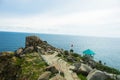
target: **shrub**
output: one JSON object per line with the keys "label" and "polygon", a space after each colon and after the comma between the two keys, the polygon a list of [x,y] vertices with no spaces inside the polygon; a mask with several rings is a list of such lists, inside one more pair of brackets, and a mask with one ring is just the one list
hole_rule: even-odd
{"label": "shrub", "polygon": [[120,71],[114,68],[109,67],[101,64],[99,63],[97,63],[96,66],[96,68],[102,71],[107,71],[105,72],[116,74],[120,74]]}
{"label": "shrub", "polygon": [[60,75],[64,77],[64,73],[62,72],[60,72]]}
{"label": "shrub", "polygon": [[75,57],[80,57],[80,55],[76,53],[72,53],[74,54],[70,54]]}
{"label": "shrub", "polygon": [[65,55],[69,55],[69,53],[66,49],[64,52]]}
{"label": "shrub", "polygon": [[77,74],[80,79],[83,80],[87,80],[86,77],[81,74]]}
{"label": "shrub", "polygon": [[70,49],[70,52],[73,53],[75,51],[72,49]]}
{"label": "shrub", "polygon": [[61,57],[61,54],[56,55],[59,57]]}

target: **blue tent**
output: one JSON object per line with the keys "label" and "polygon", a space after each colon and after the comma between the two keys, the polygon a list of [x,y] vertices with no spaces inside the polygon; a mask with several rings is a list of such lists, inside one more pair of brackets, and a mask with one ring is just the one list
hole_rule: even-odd
{"label": "blue tent", "polygon": [[84,55],[89,55],[93,56],[95,54],[92,50],[88,49],[84,51],[83,52]]}

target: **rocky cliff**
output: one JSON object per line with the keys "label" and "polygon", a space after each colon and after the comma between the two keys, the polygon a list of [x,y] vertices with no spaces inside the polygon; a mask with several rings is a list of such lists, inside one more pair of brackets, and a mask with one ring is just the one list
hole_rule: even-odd
{"label": "rocky cliff", "polygon": [[0,80],[37,80],[40,75],[45,72],[45,68],[48,66],[46,62],[44,61],[43,60],[37,52],[37,47],[39,46],[43,52],[47,51],[48,50],[52,50],[56,49],[54,47],[50,45],[45,41],[40,40],[38,37],[34,36],[28,36],[27,38],[26,36],[26,40],[25,44],[26,42],[25,48],[20,48],[14,52],[1,52],[0,59]]}
{"label": "rocky cliff", "polygon": [[[27,36],[26,39],[25,46],[24,48],[20,48],[14,52],[2,52],[0,56],[0,80],[69,80],[67,79],[71,78],[71,80],[78,80],[78,76],[80,80],[120,80],[120,71],[113,68],[107,66],[99,62],[97,62],[84,56],[82,56],[76,53],[75,54],[73,50],[68,51],[60,49],[58,49],[52,46],[45,41],[42,40],[36,36]],[[66,77],[71,76],[68,78]],[[77,77],[76,75],[77,73]],[[54,63],[55,62],[57,63]]]}

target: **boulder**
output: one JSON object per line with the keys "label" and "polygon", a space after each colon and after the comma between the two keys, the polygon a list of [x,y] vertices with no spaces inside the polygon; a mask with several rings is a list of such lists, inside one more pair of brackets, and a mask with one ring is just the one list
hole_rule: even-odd
{"label": "boulder", "polygon": [[74,63],[74,65],[77,71],[80,67],[81,65],[80,61],[79,63]]}
{"label": "boulder", "polygon": [[57,75],[51,78],[50,80],[66,80],[64,77],[59,74],[57,74]]}
{"label": "boulder", "polygon": [[43,42],[43,41],[38,38],[40,37],[34,36],[27,36],[26,38],[26,42],[25,47],[28,47],[33,46],[33,47],[37,46]]}
{"label": "boulder", "polygon": [[105,72],[106,75],[110,77],[110,79],[119,80],[120,80],[120,75],[113,74]]}
{"label": "boulder", "polygon": [[81,63],[74,63],[73,66],[75,66],[69,69],[77,73],[81,65]]}
{"label": "boulder", "polygon": [[68,62],[75,62],[76,60],[77,59],[71,56],[67,56],[69,57],[66,57]]}
{"label": "boulder", "polygon": [[75,71],[75,66],[69,66],[69,69],[73,71],[74,69]]}
{"label": "boulder", "polygon": [[117,75],[117,80],[120,80],[120,75]]}
{"label": "boulder", "polygon": [[19,55],[23,53],[23,48],[20,48],[14,52],[18,55]]}
{"label": "boulder", "polygon": [[52,74],[55,74],[59,72],[55,67],[56,66],[49,66],[44,70],[52,72]]}
{"label": "boulder", "polygon": [[42,41],[39,37],[35,36],[28,36],[26,37],[25,48],[27,48],[33,46],[35,52],[36,51],[37,52],[38,51],[37,48],[38,50],[37,46],[41,47],[44,51],[47,51],[49,49],[50,50],[54,50],[55,48],[47,43],[46,41]]}
{"label": "boulder", "polygon": [[49,71],[44,72],[42,75],[39,76],[38,80],[49,80],[50,76],[52,73]]}
{"label": "boulder", "polygon": [[33,46],[25,48],[23,53],[30,53],[34,51],[34,47]]}
{"label": "boulder", "polygon": [[78,72],[82,73],[84,75],[88,75],[91,70],[92,72],[92,68],[89,66],[85,64],[81,64],[81,65]]}
{"label": "boulder", "polygon": [[105,80],[110,79],[108,78],[110,77],[103,72],[95,69],[93,70],[88,74],[87,79],[88,80]]}

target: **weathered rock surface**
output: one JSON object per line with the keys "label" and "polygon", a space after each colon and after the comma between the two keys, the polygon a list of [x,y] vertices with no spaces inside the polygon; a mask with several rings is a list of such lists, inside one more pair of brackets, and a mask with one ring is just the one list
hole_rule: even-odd
{"label": "weathered rock surface", "polygon": [[71,70],[77,73],[78,73],[78,71],[81,65],[81,63],[74,63],[73,66],[75,67],[70,68]]}
{"label": "weathered rock surface", "polygon": [[88,74],[87,79],[88,80],[106,80],[110,77],[103,72],[95,69],[93,70]]}
{"label": "weathered rock surface", "polygon": [[52,73],[49,71],[44,72],[42,75],[39,76],[38,80],[49,80],[50,76]]}
{"label": "weathered rock surface", "polygon": [[55,48],[47,43],[46,41],[42,41],[39,37],[35,36],[28,36],[27,35],[26,40],[25,48],[31,47],[31,45],[34,49],[34,51],[37,51],[37,46],[41,47],[41,49],[43,49],[45,51],[50,50],[48,51],[53,50],[55,50]]}
{"label": "weathered rock surface", "polygon": [[54,74],[58,73],[58,70],[54,67],[56,66],[49,66],[44,70],[52,72],[52,74]]}
{"label": "weathered rock surface", "polygon": [[36,36],[27,36],[26,39],[26,43],[25,47],[28,47],[33,46],[33,47],[37,46],[42,43],[42,40],[39,40],[41,39]]}
{"label": "weathered rock surface", "polygon": [[30,53],[34,51],[34,47],[33,46],[25,48],[23,53]]}
{"label": "weathered rock surface", "polygon": [[110,79],[119,80],[120,80],[120,75],[113,74],[105,72],[104,71],[105,75],[109,76]]}
{"label": "weathered rock surface", "polygon": [[120,75],[117,75],[117,80],[120,80]]}
{"label": "weathered rock surface", "polygon": [[14,52],[18,55],[19,55],[23,53],[23,48],[20,48]]}
{"label": "weathered rock surface", "polygon": [[65,58],[68,60],[66,61],[71,62],[75,62],[76,60],[75,61],[74,57],[69,56]]}
{"label": "weathered rock surface", "polygon": [[65,78],[58,74],[57,75],[51,78],[50,80],[67,80]]}
{"label": "weathered rock surface", "polygon": [[79,72],[83,74],[88,75],[91,70],[92,72],[92,68],[89,66],[85,64],[81,64],[80,69],[79,67]]}

